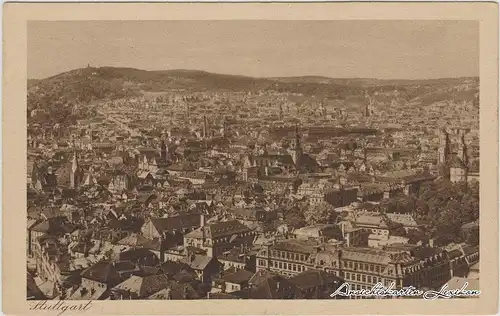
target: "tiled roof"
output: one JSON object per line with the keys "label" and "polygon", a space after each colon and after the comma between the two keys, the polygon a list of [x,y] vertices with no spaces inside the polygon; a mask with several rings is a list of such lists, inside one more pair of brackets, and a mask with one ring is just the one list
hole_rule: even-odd
{"label": "tiled roof", "polygon": [[133,275],[129,278],[123,282],[114,287],[113,290],[118,290],[129,291],[133,292],[137,294],[139,298],[145,298],[169,286],[169,281],[166,275],[161,274],[159,275],[153,275],[142,277]]}
{"label": "tiled roof", "polygon": [[348,260],[367,262],[379,264],[387,264],[391,262],[391,258],[388,252],[373,249],[359,248],[349,248],[342,251],[342,258]]}
{"label": "tiled roof", "polygon": [[248,283],[254,274],[252,272],[244,270],[238,270],[235,272],[230,273],[222,275],[222,279],[227,282],[238,284]]}
{"label": "tiled roof", "polygon": [[201,297],[191,284],[180,284],[174,281],[169,281],[167,287],[155,293],[148,297],[148,299],[161,300],[166,300],[170,299],[174,300],[185,299],[198,299]]}
{"label": "tiled roof", "polygon": [[302,253],[306,254],[310,254],[314,252],[315,248],[318,244],[306,241],[294,240],[295,239],[291,239],[283,241],[277,243],[273,246],[270,249]]}
{"label": "tiled roof", "polygon": [[81,277],[85,278],[109,285],[113,285],[120,281],[120,276],[117,270],[111,262],[101,261],[88,268],[82,272]]}
{"label": "tiled roof", "polygon": [[214,223],[204,227],[206,230],[207,236],[211,238],[219,238],[223,237],[230,236],[241,233],[249,232],[252,231],[248,227],[236,220],[231,220],[229,221]]}
{"label": "tiled roof", "polygon": [[311,288],[322,287],[326,285],[336,283],[341,284],[341,280],[333,274],[324,271],[318,270],[307,270],[291,278],[290,281],[297,286],[302,289],[307,289]]}
{"label": "tiled roof", "polygon": [[212,260],[214,260],[213,257],[206,256],[202,255],[191,255],[194,257],[190,258],[186,258],[181,261],[189,265],[192,269],[197,270],[203,270],[209,265]]}
{"label": "tiled roof", "polygon": [[193,271],[191,267],[187,264],[182,262],[170,261],[166,261],[162,263],[161,263],[158,267],[163,273],[170,276],[174,276],[182,271]]}
{"label": "tiled roof", "polygon": [[136,233],[132,233],[132,234],[118,241],[117,244],[121,245],[125,245],[134,247],[143,246],[149,244],[150,244],[151,240],[150,240],[145,237],[141,235]]}
{"label": "tiled roof", "polygon": [[184,228],[191,228],[199,226],[201,222],[201,215],[197,214],[191,215],[182,215],[165,218],[156,218],[151,220],[153,224],[160,233],[167,232],[171,233],[175,230],[178,230]]}

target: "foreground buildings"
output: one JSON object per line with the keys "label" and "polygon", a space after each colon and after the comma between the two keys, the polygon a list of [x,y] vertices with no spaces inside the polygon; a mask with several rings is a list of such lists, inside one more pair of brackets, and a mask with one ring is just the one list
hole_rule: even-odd
{"label": "foreground buildings", "polygon": [[[416,204],[402,213],[384,210],[384,203],[418,195],[422,189],[438,180],[465,183],[478,180],[477,152],[466,129],[442,131],[431,124],[427,131],[382,125],[384,117],[393,122],[399,112],[377,113],[377,106],[398,107],[399,97],[388,97],[386,103],[371,95],[358,113],[322,103],[317,113],[295,114],[285,95],[206,92],[176,97],[172,94],[154,100],[138,99],[117,100],[95,105],[104,114],[56,131],[39,125],[29,127],[28,158],[28,213],[27,242],[29,299],[72,299],[325,299],[345,281],[355,289],[368,289],[377,284],[437,289],[448,282],[459,283],[455,278],[478,278],[479,247],[470,237],[478,234],[479,224],[474,222],[462,225],[463,238],[455,243],[441,243],[426,235],[428,223],[419,218]],[[186,106],[190,103],[224,109],[225,116],[210,114]],[[156,112],[181,112],[187,115],[158,116],[151,124]],[[316,101],[312,99],[302,107],[314,110]],[[143,105],[148,111],[131,110]],[[451,134],[459,141],[452,144]],[[449,171],[440,175],[439,168]]]}

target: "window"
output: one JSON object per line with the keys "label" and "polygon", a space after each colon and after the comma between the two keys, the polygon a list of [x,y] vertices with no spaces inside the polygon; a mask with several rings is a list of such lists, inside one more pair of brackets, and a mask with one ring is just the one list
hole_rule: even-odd
{"label": "window", "polygon": [[288,251],[286,255],[287,259],[291,259],[291,255]]}
{"label": "window", "polygon": [[357,270],[358,268],[358,264],[356,261],[354,264],[354,269]]}
{"label": "window", "polygon": [[369,274],[367,277],[367,281],[368,283],[372,283],[372,278]]}
{"label": "window", "polygon": [[294,264],[292,266],[293,271],[297,271],[297,266],[298,265]]}
{"label": "window", "polygon": [[274,267],[274,261],[270,261],[270,267]]}
{"label": "window", "polygon": [[372,264],[369,265],[369,270],[373,272],[374,270],[374,265]]}
{"label": "window", "polygon": [[366,276],[364,275],[362,275],[362,282],[366,282]]}
{"label": "window", "polygon": [[360,274],[356,274],[356,280],[359,281],[361,280],[361,278]]}
{"label": "window", "polygon": [[350,273],[346,272],[345,275],[345,279],[348,280],[350,279]]}
{"label": "window", "polygon": [[283,268],[282,263],[283,262],[279,262],[279,269],[282,269]]}
{"label": "window", "polygon": [[353,266],[353,262],[349,261],[348,264],[349,268],[351,268],[352,270]]}

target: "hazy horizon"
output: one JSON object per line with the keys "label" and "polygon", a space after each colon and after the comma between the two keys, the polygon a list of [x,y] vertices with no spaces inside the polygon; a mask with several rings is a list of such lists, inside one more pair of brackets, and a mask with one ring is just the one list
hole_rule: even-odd
{"label": "hazy horizon", "polygon": [[[119,68],[140,70],[147,71],[191,71],[196,72],[196,71],[219,75],[238,76],[260,79],[292,78],[300,78],[315,77],[328,79],[349,80],[369,80],[392,81],[398,81],[411,80],[415,81],[422,80],[433,80],[448,79],[471,78],[479,78],[478,75],[450,77],[422,78],[385,78],[363,77],[329,77],[322,75],[306,74],[302,75],[284,76],[257,77],[241,74],[233,74],[221,73],[200,69],[186,69],[188,68],[181,69],[175,68],[171,69],[153,70],[148,70],[131,67],[121,66],[105,66],[107,65],[98,66],[90,65],[90,67],[95,68]],[[84,66],[84,67],[69,69],[56,74],[41,78],[32,78],[28,77],[28,80],[41,80],[50,78],[58,75],[64,73],[79,69],[83,69],[88,66]]]}
{"label": "hazy horizon", "polygon": [[479,76],[479,23],[475,21],[406,21],[368,20],[338,21],[249,21],[32,21],[28,23],[28,79],[42,79],[85,66],[131,68],[154,71],[169,70],[195,70],[213,73],[261,78],[288,77],[323,77],[343,79],[417,80]]}

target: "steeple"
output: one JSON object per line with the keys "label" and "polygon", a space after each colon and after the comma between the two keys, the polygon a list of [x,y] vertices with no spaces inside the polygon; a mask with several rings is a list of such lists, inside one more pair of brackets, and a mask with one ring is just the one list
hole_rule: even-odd
{"label": "steeple", "polygon": [[71,172],[70,175],[70,187],[73,189],[77,187],[78,183],[78,174],[79,168],[77,156],[76,149],[74,149],[74,154],[72,162]]}
{"label": "steeple", "polygon": [[303,154],[301,143],[301,136],[299,132],[299,127],[297,123],[295,126],[295,139],[293,145],[291,149],[291,155],[294,162],[296,166],[298,166],[300,162],[300,160]]}
{"label": "steeple", "polygon": [[439,134],[439,138],[438,159],[438,165],[447,163],[449,154],[450,152],[450,144],[449,135],[446,129],[442,129]]}
{"label": "steeple", "polygon": [[457,155],[462,161],[466,167],[468,164],[468,160],[467,145],[465,139],[466,131],[462,129],[459,132],[459,143]]}

